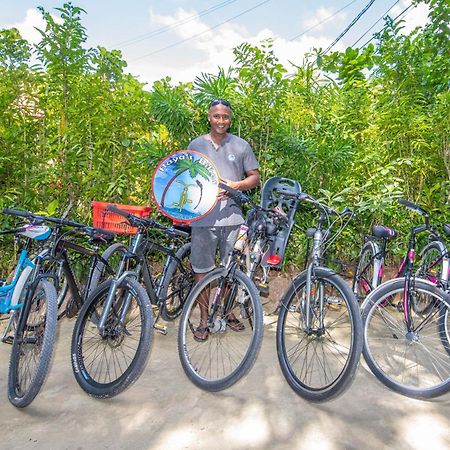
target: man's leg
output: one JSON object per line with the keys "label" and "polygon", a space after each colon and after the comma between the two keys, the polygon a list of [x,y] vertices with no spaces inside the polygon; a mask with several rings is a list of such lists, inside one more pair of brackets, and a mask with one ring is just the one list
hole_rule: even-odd
{"label": "man's leg", "polygon": [[[209,272],[215,268],[215,257],[218,238],[213,229],[204,227],[192,227],[191,242],[191,264],[194,271],[194,278],[196,283],[200,282]],[[207,326],[208,311],[210,290],[207,286],[200,294],[197,300],[200,310],[200,322],[194,334],[194,338],[199,341],[204,341],[208,338],[209,332]]]}
{"label": "man's leg", "polygon": [[[221,265],[225,266],[228,261],[230,254],[232,251],[238,236],[240,229],[240,225],[235,226],[226,226],[221,228],[219,235],[219,246]],[[237,331],[242,331],[246,328],[243,323],[239,321],[231,309],[227,315],[227,324],[232,330]],[[230,287],[226,286],[223,293],[223,297],[226,298],[229,293],[229,288]]]}

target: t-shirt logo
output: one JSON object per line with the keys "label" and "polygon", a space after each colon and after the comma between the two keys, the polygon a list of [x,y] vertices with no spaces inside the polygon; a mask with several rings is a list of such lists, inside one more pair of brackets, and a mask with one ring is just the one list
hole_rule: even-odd
{"label": "t-shirt logo", "polygon": [[229,154],[228,156],[228,160],[232,162],[236,160],[236,156],[233,154]]}

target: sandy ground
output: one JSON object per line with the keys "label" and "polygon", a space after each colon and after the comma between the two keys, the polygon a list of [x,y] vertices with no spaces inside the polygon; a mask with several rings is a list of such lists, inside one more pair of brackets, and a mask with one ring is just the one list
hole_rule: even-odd
{"label": "sandy ground", "polygon": [[[0,378],[2,433],[0,448],[5,449],[263,449],[437,449],[450,449],[450,394],[433,401],[419,401],[393,393],[378,382],[362,362],[353,383],[341,397],[324,404],[311,404],[296,395],[285,382],[278,364],[275,341],[276,316],[265,316],[265,334],[261,351],[254,367],[246,377],[228,390],[213,394],[198,389],[185,376],[178,358],[176,335],[178,322],[169,324],[167,336],[156,333],[148,365],[140,379],[129,389],[117,397],[109,400],[98,400],[91,398],[79,388],[73,376],[69,357],[71,332],[74,320],[61,322],[51,370],[42,391],[31,405],[23,410],[15,409],[7,400],[7,372],[9,361],[10,345],[0,345]],[[277,291],[276,284],[271,289]]]}

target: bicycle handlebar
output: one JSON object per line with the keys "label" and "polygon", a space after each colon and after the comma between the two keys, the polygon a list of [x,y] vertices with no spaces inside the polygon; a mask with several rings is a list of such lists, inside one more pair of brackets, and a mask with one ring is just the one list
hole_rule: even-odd
{"label": "bicycle handlebar", "polygon": [[343,211],[339,212],[333,209],[328,206],[324,205],[308,194],[304,192],[300,193],[284,192],[283,195],[287,197],[293,198],[301,202],[305,202],[310,203],[323,212],[329,215],[335,215],[339,217],[344,217],[348,215],[353,215],[355,214],[353,210],[347,207],[345,207]]}
{"label": "bicycle handlebar", "polygon": [[106,208],[109,211],[117,214],[122,216],[129,222],[131,226],[143,227],[148,228],[154,228],[158,229],[162,231],[170,237],[180,237],[187,238],[189,235],[189,233],[176,229],[172,227],[168,227],[164,225],[159,223],[152,219],[148,219],[140,218],[126,211],[121,209],[114,205],[107,205]]}
{"label": "bicycle handlebar", "polygon": [[81,228],[86,227],[86,225],[66,219],[40,215],[32,213],[28,211],[24,211],[7,208],[3,208],[3,213],[10,215],[26,218],[30,220],[36,220],[44,222],[49,222],[64,226],[68,226],[76,228]]}
{"label": "bicycle handlebar", "polygon": [[241,191],[233,188],[224,183],[220,182],[218,187],[228,192],[231,196],[235,198],[242,203],[248,203],[254,209],[258,211],[264,212],[266,215],[274,217],[281,223],[287,223],[288,219],[283,211],[280,211],[275,208],[271,209],[267,209],[263,208],[255,203],[250,197]]}
{"label": "bicycle handlebar", "polygon": [[19,227],[21,228],[17,228],[9,230],[0,230],[0,235],[14,234],[23,232],[27,230],[27,228],[25,227]]}

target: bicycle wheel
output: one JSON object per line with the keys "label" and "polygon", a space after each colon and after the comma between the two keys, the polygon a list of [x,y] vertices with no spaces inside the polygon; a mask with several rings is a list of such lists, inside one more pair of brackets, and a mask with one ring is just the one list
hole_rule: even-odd
{"label": "bicycle wheel", "polygon": [[[178,350],[182,366],[189,379],[197,386],[208,391],[218,391],[228,388],[242,378],[252,367],[256,359],[262,341],[263,331],[263,314],[256,288],[251,280],[237,269],[231,278],[226,277],[227,269],[220,268],[211,272],[202,280],[194,286],[184,306],[180,321],[178,339]],[[199,301],[204,303],[209,315],[215,306],[215,312],[208,326],[208,339],[198,342],[194,337],[194,332],[200,324],[200,310]]]}
{"label": "bicycle wheel", "polygon": [[361,251],[353,280],[352,288],[358,302],[362,304],[367,295],[379,284],[379,277],[378,270],[375,269],[375,257],[376,251],[373,243],[369,241],[365,243]]}
{"label": "bicycle wheel", "polygon": [[49,368],[56,333],[57,313],[57,295],[54,287],[48,280],[42,279],[30,286],[26,302],[21,312],[13,343],[10,362],[8,381],[8,398],[15,407],[25,407],[33,401],[43,384]]}
{"label": "bicycle wheel", "polygon": [[150,303],[146,291],[134,280],[126,278],[120,287],[116,289],[110,311],[105,323],[105,333],[101,335],[97,326],[112,284],[112,280],[107,280],[96,289],[84,304],[75,324],[72,339],[71,351],[73,372],[80,387],[92,396],[99,398],[108,398],[117,395],[136,381],[143,371],[149,355],[152,339],[153,321]]}
{"label": "bicycle wheel", "polygon": [[160,295],[167,300],[162,305],[161,314],[162,318],[167,321],[173,320],[180,315],[184,304],[194,283],[194,274],[189,259],[191,246],[188,242],[180,248],[176,253],[177,259],[172,260],[167,271],[165,278],[162,282],[163,283]]}
{"label": "bicycle wheel", "polygon": [[[391,389],[402,394],[417,398],[431,398],[444,394],[450,390],[450,359],[443,344],[448,340],[441,317],[445,317],[442,311],[449,308],[443,300],[443,294],[441,290],[431,284],[419,279],[413,280],[410,290],[412,295],[420,295],[428,298],[428,302],[434,305],[427,314],[418,314],[411,307],[412,330],[408,330],[404,319],[402,295],[404,287],[405,279],[399,278],[385,285],[381,285],[363,310],[364,332],[364,357],[370,369],[381,382]],[[447,328],[448,332],[448,314],[447,316]]]}
{"label": "bicycle wheel", "polygon": [[[121,243],[114,243],[106,249],[102,255],[103,260],[107,261],[110,269],[114,272],[117,268],[124,253],[128,251],[127,247]],[[89,294],[93,292],[101,283],[107,279],[112,276],[103,261],[99,259],[94,269],[90,284],[89,290]]]}
{"label": "bicycle wheel", "polygon": [[[421,252],[419,266],[416,272],[416,276],[427,280],[436,285],[438,285],[442,278],[443,270],[443,262],[444,264],[443,255],[446,253],[443,245],[439,242],[430,242]],[[419,295],[413,297],[411,300],[411,304],[415,312],[420,314],[421,313],[427,314],[433,306],[433,304],[428,303],[431,297]]]}
{"label": "bicycle wheel", "polygon": [[343,392],[352,382],[359,360],[362,348],[362,324],[357,302],[353,293],[345,281],[330,269],[319,267],[314,269],[311,282],[310,314],[311,322],[309,328],[306,322],[306,296],[307,272],[303,271],[292,283],[282,298],[277,325],[277,352],[281,370],[288,383],[297,394],[310,401],[321,402],[335,397]]}

